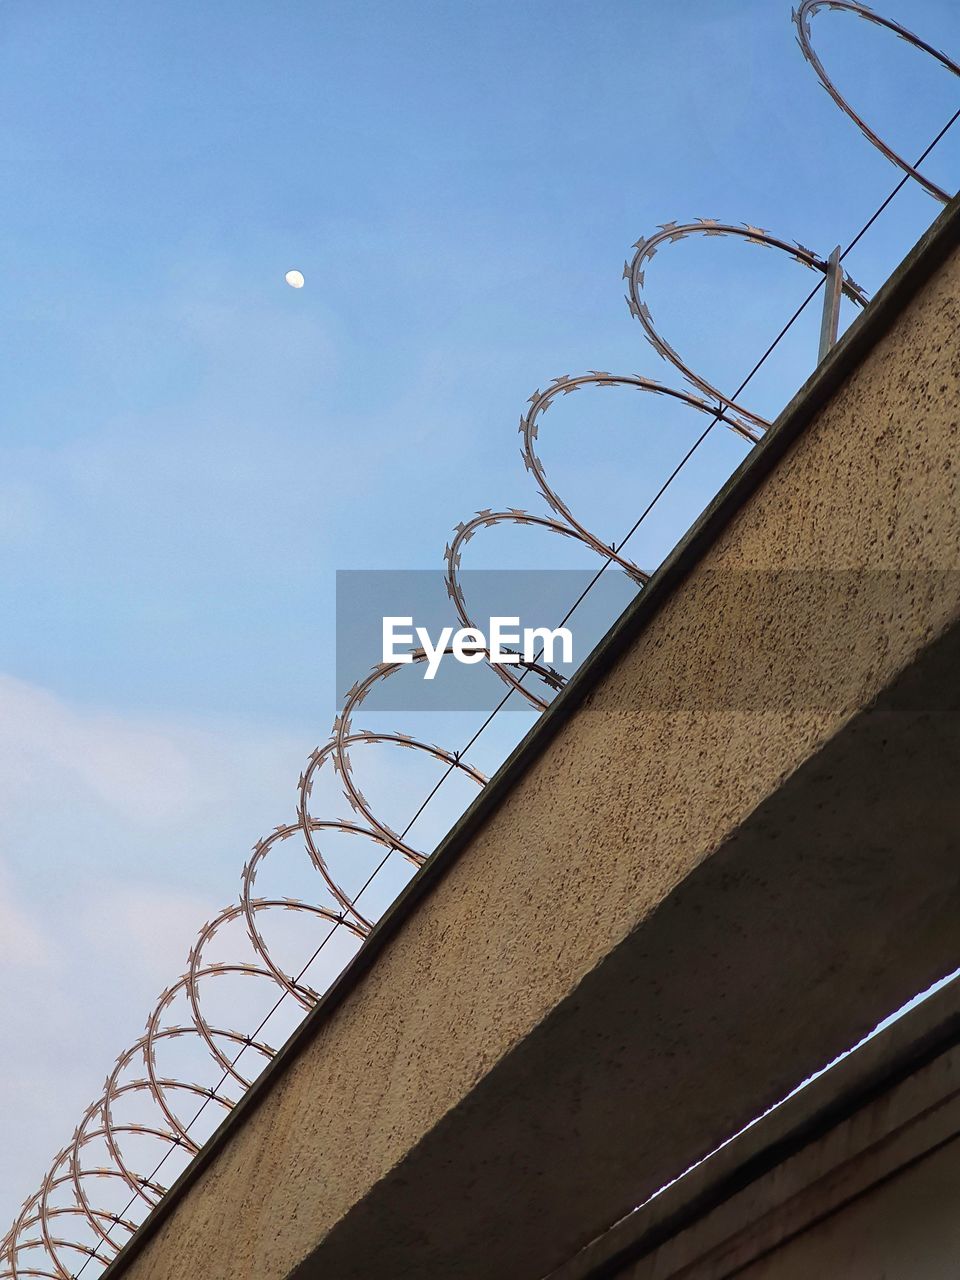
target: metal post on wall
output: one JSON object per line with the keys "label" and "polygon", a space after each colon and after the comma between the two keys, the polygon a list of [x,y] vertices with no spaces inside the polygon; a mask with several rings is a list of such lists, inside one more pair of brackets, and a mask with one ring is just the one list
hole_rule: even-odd
{"label": "metal post on wall", "polygon": [[838,338],[840,304],[842,295],[843,276],[840,264],[841,249],[839,244],[831,254],[827,262],[825,293],[819,344],[818,362],[822,362]]}

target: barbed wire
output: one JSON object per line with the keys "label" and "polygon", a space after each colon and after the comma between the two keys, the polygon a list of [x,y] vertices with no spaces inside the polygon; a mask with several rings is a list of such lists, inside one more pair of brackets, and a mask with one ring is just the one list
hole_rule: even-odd
{"label": "barbed wire", "polygon": [[[211,1106],[226,1115],[277,1052],[263,1034],[288,999],[305,1015],[323,994],[305,979],[334,936],[346,937],[353,950],[362,945],[376,922],[360,901],[395,853],[416,871],[428,855],[409,839],[411,830],[447,778],[456,773],[479,788],[486,777],[464,758],[509,699],[517,693],[540,712],[563,679],[541,662],[542,651],[516,672],[499,664],[491,667],[509,688],[461,750],[451,751],[407,734],[354,728],[355,720],[373,690],[407,664],[380,664],[348,691],[327,743],[312,752],[298,783],[297,817],[258,841],[242,870],[240,897],[204,926],[189,953],[186,972],[162,992],[147,1021],[144,1034],[118,1057],[99,1096],[83,1114],[70,1142],[56,1157],[36,1194],[28,1197],[0,1246],[0,1280],[75,1280],[92,1264],[105,1268],[168,1188],[158,1177],[173,1154],[191,1159],[201,1148],[193,1129]],[[461,578],[463,549],[479,530],[503,524],[535,526],[581,543],[604,561],[559,625],[565,625],[606,569],[620,567],[641,591],[652,574],[623,554],[624,547],[713,429],[721,424],[752,446],[771,424],[739,401],[752,378],[823,286],[830,264],[809,248],[753,225],[701,219],[667,223],[638,243],[624,269],[629,310],[658,354],[680,374],[690,391],[638,376],[595,371],[560,377],[532,396],[520,422],[523,461],[552,516],[515,508],[482,510],[457,526],[444,554],[448,595],[463,626],[473,626]],[[657,330],[643,292],[650,262],[661,247],[693,235],[730,236],[782,252],[820,275],[817,283],[729,398],[689,366]],[[711,419],[618,544],[607,544],[586,527],[550,482],[536,448],[543,417],[557,399],[589,386],[622,387],[669,398]],[[843,252],[845,258],[906,182],[914,180],[941,203],[948,195],[919,172],[919,167],[960,115],[959,109],[912,166],[884,144],[836,91],[812,46],[810,19],[822,8],[850,11],[892,31],[960,76],[958,64],[899,25],[850,0],[805,0],[793,14],[801,49],[834,101],[904,176]],[[395,830],[365,797],[353,774],[353,748],[368,744],[402,747],[441,765],[442,774],[401,831]],[[272,854],[292,838],[299,841],[319,879],[316,900],[257,893],[257,881]],[[226,978],[255,982],[275,996],[252,1031],[237,1031],[209,1012],[212,985]],[[289,912],[327,930],[307,961],[292,973],[272,951],[264,921]],[[332,836],[365,842],[378,851],[378,860],[358,890],[351,892],[323,849]],[[326,772],[334,775],[353,817],[323,817],[313,813],[314,788]],[[163,1061],[174,1042],[184,1041],[198,1052],[200,1065],[188,1076]],[[240,926],[248,958],[217,960],[218,945]],[[142,1173],[133,1145],[145,1141],[163,1154]],[[868,295],[844,272],[842,294],[862,308]],[[546,687],[542,693],[525,683],[532,674]],[[239,1069],[247,1053],[255,1055],[252,1068]],[[427,660],[423,649],[413,653],[415,663]],[[140,1106],[149,1118],[134,1119]],[[113,1205],[106,1190],[120,1193]]]}
{"label": "barbed wire", "polygon": [[960,75],[960,66],[945,54],[898,23],[881,15],[865,4],[852,0],[803,0],[798,10],[791,11],[797,30],[797,41],[805,58],[812,66],[824,88],[838,107],[852,120],[870,143],[940,203],[947,203],[950,198],[949,194],[918,171],[921,159],[911,165],[881,139],[839,91],[830,78],[813,46],[811,20],[820,9],[849,12],[893,33],[916,49],[929,55],[954,75]]}

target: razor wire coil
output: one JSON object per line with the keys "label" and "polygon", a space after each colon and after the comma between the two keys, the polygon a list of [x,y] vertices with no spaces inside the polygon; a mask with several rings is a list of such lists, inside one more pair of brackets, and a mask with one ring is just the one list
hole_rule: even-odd
{"label": "razor wire coil", "polygon": [[[369,744],[398,747],[424,755],[454,773],[480,788],[486,777],[456,752],[401,732],[375,732],[354,726],[372,689],[395,674],[400,664],[379,664],[348,691],[326,743],[312,752],[299,779],[296,816],[257,841],[242,871],[239,898],[203,926],[188,956],[186,972],[160,994],[141,1036],[118,1057],[99,1096],[84,1112],[70,1142],[57,1155],[39,1189],[26,1200],[0,1247],[0,1280],[72,1280],[93,1263],[106,1268],[168,1188],[157,1175],[174,1151],[192,1158],[201,1146],[190,1130],[209,1105],[226,1115],[278,1050],[261,1035],[273,1012],[289,997],[306,1015],[323,995],[304,979],[308,969],[333,935],[342,929],[353,947],[361,946],[376,922],[359,900],[393,853],[418,869],[428,855],[408,838],[411,827],[440,784],[433,789],[403,831],[396,831],[366,798],[354,775],[354,749]],[[644,377],[595,370],[560,377],[531,396],[519,425],[522,459],[551,515],[516,508],[482,510],[457,526],[444,552],[447,592],[463,627],[473,626],[461,576],[464,548],[480,531],[502,524],[536,527],[576,541],[626,572],[641,591],[652,574],[622,553],[623,543],[611,547],[583,523],[548,478],[537,444],[545,413],[560,398],[587,387],[614,386],[667,397],[712,419],[700,439],[719,422],[750,445],[760,440],[770,423],[738,399],[757,366],[731,400],[689,365],[658,331],[644,295],[646,273],[657,250],[691,236],[728,236],[777,251],[826,278],[830,263],[807,247],[751,225],[700,219],[685,223],[669,222],[638,242],[624,268],[628,306],[650,344],[687,384],[687,390]],[[949,196],[885,144],[838,92],[813,48],[811,19],[822,8],[850,11],[897,34],[959,76],[958,64],[902,27],[852,0],[804,0],[793,15],[801,49],[830,96],[892,163],[940,202]],[[224,977],[269,984],[276,1001],[256,1028],[244,1033],[210,1013],[204,992]],[[257,882],[269,858],[289,840],[299,841],[318,880],[317,901],[258,893]],[[274,953],[264,927],[267,919],[289,911],[329,929],[313,956],[294,974]],[[332,835],[368,842],[381,852],[378,864],[359,891],[352,892],[333,869],[323,846]],[[538,712],[548,705],[548,695],[525,684],[529,674],[554,691],[563,684],[558,674],[536,660],[521,664],[521,674],[499,664],[491,667],[509,688],[503,700],[517,692]],[[164,1053],[178,1041],[189,1041],[218,1079],[212,1085],[165,1068]],[[313,812],[314,787],[324,774],[334,773],[353,818],[323,817]],[[213,958],[232,926],[241,928],[254,960]],[[163,1155],[148,1171],[132,1147],[144,1139]],[[865,306],[868,295],[844,272],[842,293],[857,306]],[[132,1100],[150,1112],[149,1120],[124,1119]],[[130,1195],[121,1209],[109,1204],[104,1188]],[[243,1055],[252,1054],[253,1069],[239,1069]],[[184,1119],[186,1105],[200,1106],[191,1119]],[[416,650],[413,661],[425,661],[424,650]]]}

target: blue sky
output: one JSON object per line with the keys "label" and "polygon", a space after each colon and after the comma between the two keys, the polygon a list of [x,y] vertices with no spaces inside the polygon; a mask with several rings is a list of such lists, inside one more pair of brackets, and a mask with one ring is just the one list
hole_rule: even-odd
{"label": "blue sky", "polygon": [[[0,1157],[0,1220],[31,1188],[183,954],[202,918],[234,895],[244,854],[257,836],[288,816],[300,765],[333,719],[335,570],[436,567],[452,525],[482,506],[541,506],[519,460],[516,423],[529,395],[554,375],[597,368],[679,380],[648,348],[622,299],[621,267],[633,241],[666,220],[709,216],[758,224],[826,252],[855,233],[899,177],[827,98],[795,46],[788,4],[767,0],[655,5],[644,0],[339,3],[32,3],[10,0],[0,9],[0,162],[5,195],[0,302],[0,575],[6,607],[0,652],[5,777],[0,787],[0,1010],[11,1033],[0,1049],[0,1080],[13,1138]],[[731,391],[814,280],[791,262],[757,248],[708,239],[663,249],[647,275],[651,305],[668,341]],[[701,422],[639,397],[570,397],[541,448],[560,491],[609,538],[622,533]],[[816,41],[839,84],[895,147],[916,156],[954,110],[955,81],[893,38],[843,14],[816,18]],[[850,272],[873,293],[938,211],[927,195],[908,187],[850,260]],[[635,553],[650,568],[744,453],[726,436],[706,451]],[[772,416],[813,368],[816,316],[810,317],[758,381],[755,405]],[[885,0],[882,10],[958,56],[960,19],[951,0]],[[491,536],[472,564],[540,564],[542,543]],[[929,172],[954,190],[960,145],[950,137]],[[288,267],[305,272],[303,291],[283,285]]]}

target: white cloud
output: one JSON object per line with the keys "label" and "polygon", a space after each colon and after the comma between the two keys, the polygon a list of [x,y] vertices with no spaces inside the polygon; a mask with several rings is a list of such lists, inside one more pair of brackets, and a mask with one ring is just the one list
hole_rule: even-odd
{"label": "white cloud", "polygon": [[195,808],[201,799],[201,785],[181,744],[168,732],[127,721],[117,716],[74,709],[48,692],[6,675],[0,675],[0,758],[5,766],[0,773],[0,806],[10,807],[40,780],[54,785],[66,775],[122,816],[150,821]]}
{"label": "white cloud", "polygon": [[92,887],[88,896],[78,907],[76,915],[76,933],[78,944],[85,948],[90,958],[108,970],[116,966],[131,968],[154,986],[157,993],[185,969],[189,950],[210,913],[210,903],[198,894],[179,892],[147,883],[126,884],[108,883]]}
{"label": "white cloud", "polygon": [[0,967],[13,969],[28,968],[37,969],[49,966],[53,958],[54,948],[51,940],[23,906],[15,900],[6,876],[0,867]]}
{"label": "white cloud", "polygon": [[184,971],[188,951],[203,924],[239,895],[241,867],[254,840],[295,813],[296,779],[313,744],[304,734],[223,723],[197,724],[83,708],[22,680],[0,674],[0,1028],[0,1115],[6,1139],[0,1146],[0,1235],[23,1197],[33,1190],[53,1152],[69,1139],[83,1107],[96,1095],[117,1054],[138,1037],[160,991]]}

